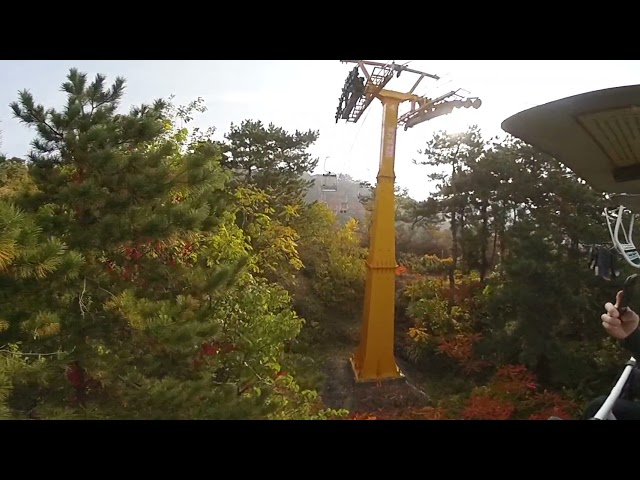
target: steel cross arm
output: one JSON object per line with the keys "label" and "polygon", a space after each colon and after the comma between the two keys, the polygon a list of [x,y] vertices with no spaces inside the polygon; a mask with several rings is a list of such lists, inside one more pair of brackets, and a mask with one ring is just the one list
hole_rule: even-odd
{"label": "steel cross arm", "polygon": [[414,116],[432,106],[436,103],[454,95],[458,92],[456,91],[451,91],[434,99],[421,98],[426,102],[417,109],[414,109],[414,104],[412,104],[412,109],[408,112],[404,114],[398,119],[398,124],[407,121],[410,117]]}
{"label": "steel cross arm", "polygon": [[[393,69],[397,72],[407,71],[408,72],[423,76],[427,76],[436,80],[440,80],[440,77],[437,75],[424,72],[420,71],[401,65],[393,63],[388,63],[390,64],[380,62],[361,60],[341,60],[342,63],[356,63],[363,67],[363,65],[367,65]],[[367,74],[369,73],[363,68],[364,73]]]}

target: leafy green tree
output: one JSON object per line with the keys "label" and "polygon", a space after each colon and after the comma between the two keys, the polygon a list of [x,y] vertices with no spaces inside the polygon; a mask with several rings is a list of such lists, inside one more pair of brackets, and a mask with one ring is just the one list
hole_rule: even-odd
{"label": "leafy green tree", "polygon": [[28,169],[25,161],[15,157],[8,159],[4,157],[0,156],[0,198],[9,199],[14,199],[19,196],[32,194],[35,190],[35,186],[28,173]]}
{"label": "leafy green tree", "polygon": [[450,288],[449,309],[455,305],[455,272],[458,267],[458,258],[460,254],[460,243],[464,241],[464,236],[466,224],[465,217],[467,210],[468,198],[461,184],[470,165],[483,155],[486,143],[483,139],[478,128],[474,126],[460,134],[449,134],[442,132],[434,135],[418,153],[424,156],[424,160],[414,162],[418,164],[436,167],[446,167],[450,172],[440,171],[429,175],[430,179],[439,182],[437,186],[438,192],[435,196],[436,200],[441,204],[445,219],[449,222],[451,232],[452,244],[451,256],[453,260],[449,274]]}
{"label": "leafy green tree", "polygon": [[[601,214],[602,197],[557,161],[520,142],[509,142],[496,148],[496,159],[503,158],[502,176],[508,175],[508,188],[491,194],[492,202],[499,202],[494,219],[504,231],[508,244],[502,263],[503,276],[492,283],[489,296],[492,301],[488,317],[497,341],[491,348],[499,349],[513,361],[523,362],[534,368],[540,379],[549,383],[570,385],[578,378],[592,375],[583,367],[588,366],[597,372],[597,365],[579,349],[574,348],[576,341],[585,345],[601,337],[597,322],[592,322],[608,293],[613,298],[616,286],[600,280],[587,268],[588,258],[580,252],[579,245],[607,240],[607,231]],[[497,212],[507,207],[511,213],[498,218]]]}
{"label": "leafy green tree", "polygon": [[303,210],[300,220],[300,257],[304,266],[303,273],[311,279],[312,291],[322,302],[324,306],[352,315],[360,310],[364,291],[364,263],[366,250],[361,247],[357,221],[351,219],[343,227],[337,222],[335,214],[323,205],[316,203]]}

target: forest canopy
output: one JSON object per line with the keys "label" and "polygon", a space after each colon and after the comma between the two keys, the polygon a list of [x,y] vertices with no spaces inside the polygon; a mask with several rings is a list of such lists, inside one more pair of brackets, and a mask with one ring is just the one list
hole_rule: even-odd
{"label": "forest canopy", "polygon": [[251,118],[230,126],[221,141],[214,138],[215,129],[194,128],[192,119],[207,109],[202,98],[177,106],[170,97],[123,109],[127,80],[70,70],[61,87],[66,97],[62,105],[44,105],[27,89],[9,106],[15,119],[29,128],[34,140],[23,158],[0,158],[0,417],[4,419],[302,419],[381,418],[547,419],[549,415],[574,417],[591,397],[604,393],[624,362],[624,353],[602,333],[598,319],[604,302],[615,297],[616,286],[594,275],[588,266],[587,246],[607,243],[608,233],[601,214],[604,199],[558,161],[513,138],[487,139],[475,125],[462,133],[439,132],[425,140],[414,161],[437,172],[424,177],[437,185],[428,200],[416,201],[401,186],[396,189],[397,306],[396,311],[396,354],[430,393],[430,406],[380,409],[377,413],[359,411],[326,390],[336,362],[346,361],[358,339],[364,291],[365,264],[375,188],[363,193],[358,179],[340,175],[340,198],[347,197],[348,209],[320,195],[313,148],[321,132],[289,130]]}

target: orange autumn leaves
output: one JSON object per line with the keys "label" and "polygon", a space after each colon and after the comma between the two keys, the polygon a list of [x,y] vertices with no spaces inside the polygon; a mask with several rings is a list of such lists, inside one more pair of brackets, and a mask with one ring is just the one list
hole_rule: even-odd
{"label": "orange autumn leaves", "polygon": [[357,412],[351,416],[351,420],[546,420],[553,415],[568,420],[577,413],[578,405],[556,393],[544,390],[540,391],[535,376],[522,365],[506,365],[499,368],[491,382],[487,386],[477,387],[462,403],[452,400],[450,405],[442,405],[435,407],[409,408],[386,410],[381,409],[373,412]]}

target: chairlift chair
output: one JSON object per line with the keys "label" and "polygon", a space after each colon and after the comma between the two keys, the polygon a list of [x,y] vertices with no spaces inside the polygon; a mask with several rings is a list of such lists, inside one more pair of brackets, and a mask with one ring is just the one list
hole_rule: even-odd
{"label": "chairlift chair", "polygon": [[323,176],[322,180],[321,189],[324,192],[338,192],[337,181],[337,175],[332,173],[325,173],[321,175]]}
{"label": "chairlift chair", "polygon": [[[635,245],[632,238],[633,226],[636,214],[627,209],[622,204],[619,207],[611,209],[605,207],[604,212],[612,242],[616,250],[625,260],[628,264],[635,268],[640,268],[640,256]],[[630,220],[627,227],[623,226],[623,221],[625,213],[630,214]],[[622,232],[624,239],[620,239],[620,232]]]}
{"label": "chairlift chair", "polygon": [[370,191],[371,186],[370,182],[364,181],[359,183],[359,190],[357,195],[360,200],[361,200],[367,197]]}
{"label": "chairlift chair", "polygon": [[347,213],[348,209],[348,199],[346,196],[345,199],[340,205],[340,213]]}

